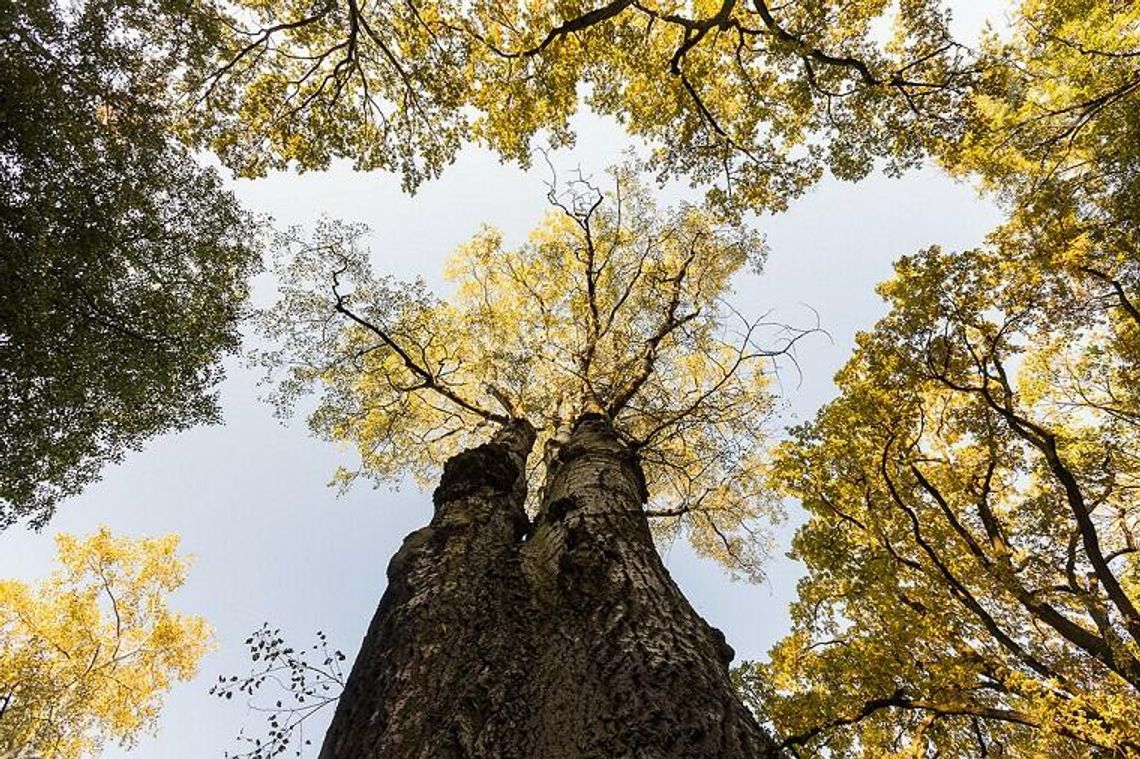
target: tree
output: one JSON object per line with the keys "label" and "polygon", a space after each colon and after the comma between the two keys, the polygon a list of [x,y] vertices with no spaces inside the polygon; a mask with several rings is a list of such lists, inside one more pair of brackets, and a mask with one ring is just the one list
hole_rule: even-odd
{"label": "tree", "polygon": [[77,3],[30,0],[0,8],[0,51],[5,61],[0,82],[5,97],[0,112],[0,400],[0,528],[22,519],[42,527],[59,501],[95,479],[102,467],[158,433],[218,419],[218,408],[211,391],[221,377],[220,358],[238,347],[236,323],[245,302],[246,280],[259,264],[252,223],[212,171],[202,168],[168,136],[171,119],[167,92],[174,70],[201,65],[209,25],[179,2],[85,0]]}
{"label": "tree", "polygon": [[[624,441],[638,453],[653,500],[650,513],[665,532],[686,531],[696,548],[741,574],[759,574],[757,519],[775,514],[778,506],[763,494],[764,432],[773,404],[768,386],[770,360],[786,353],[804,333],[740,313],[724,299],[731,276],[745,266],[760,267],[764,253],[761,238],[694,205],[662,213],[628,169],[615,170],[609,195],[580,177],[549,198],[556,207],[522,247],[505,249],[500,233],[487,227],[457,251],[446,271],[458,290],[451,302],[434,299],[421,284],[405,285],[371,275],[361,240],[364,228],[325,221],[308,241],[295,229],[275,246],[282,251],[282,300],[260,322],[279,350],[265,356],[269,368],[284,368],[277,400],[285,411],[301,393],[318,388],[322,400],[309,421],[314,432],[328,440],[353,442],[360,456],[360,468],[339,470],[336,480],[346,485],[362,475],[384,482],[411,472],[430,485],[447,459],[484,441],[489,431],[514,419],[534,420],[539,451],[560,443],[585,409],[595,409],[616,422]],[[534,457],[527,476],[541,482],[547,457]],[[783,343],[772,349],[760,343],[772,335]]]}
{"label": "tree", "polygon": [[901,262],[895,280],[882,288],[895,308],[860,344],[856,355],[837,378],[843,395],[798,435],[781,461],[782,477],[812,515],[795,540],[795,551],[810,567],[793,611],[794,632],[774,649],[772,664],[759,668],[758,700],[792,744],[845,756],[867,750],[934,749],[954,755],[1092,755],[1095,748],[1135,754],[1140,682],[1136,547],[1137,420],[1135,362],[1137,324],[1129,324],[1103,292],[1042,292],[1037,276],[1011,283],[1010,269],[1027,264],[990,249],[950,255],[933,250]]}
{"label": "tree", "polygon": [[777,463],[778,478],[811,514],[794,545],[809,569],[793,611],[794,631],[773,650],[772,662],[744,670],[757,704],[786,738],[785,744],[813,755],[843,756],[910,750],[914,755],[1127,756],[1140,754],[1134,726],[1140,721],[1140,566],[1137,562],[1140,406],[1140,261],[1136,254],[1137,215],[1136,65],[1138,9],[1100,2],[1025,3],[1013,42],[993,44],[990,89],[979,94],[968,139],[950,161],[1001,188],[1011,216],[980,249],[954,254],[932,249],[903,259],[881,291],[893,306],[889,315],[859,340],[856,354],[836,378],[842,394],[787,445]]}
{"label": "tree", "polygon": [[[949,118],[973,72],[964,49],[949,38],[946,13],[937,1],[847,3],[825,0],[772,4],[759,0],[679,4],[628,0],[518,3],[400,2],[233,0],[220,6],[227,31],[215,68],[184,83],[198,106],[186,127],[198,144],[211,146],[233,170],[249,176],[290,165],[319,170],[337,158],[351,159],[358,168],[397,171],[410,189],[443,170],[464,142],[474,140],[526,165],[540,132],[555,146],[574,140],[570,122],[581,95],[595,112],[612,116],[654,147],[650,165],[664,176],[686,176],[697,184],[716,184],[712,197],[733,209],[779,210],[827,169],[844,178],[864,177],[880,157],[899,169],[919,161],[928,142],[954,135],[958,123]],[[894,28],[884,43],[881,27]]]}
{"label": "tree", "polygon": [[195,675],[197,663],[210,647],[211,632],[203,619],[179,614],[168,608],[167,597],[183,584],[188,562],[177,555],[177,536],[137,539],[117,538],[104,528],[84,539],[63,535],[57,537],[59,569],[35,589],[12,579],[0,582],[0,749],[7,755],[33,755],[56,759],[70,759],[88,755],[109,738],[128,744],[157,718],[164,693],[174,680],[189,680]]}
{"label": "tree", "polygon": [[459,250],[450,270],[458,291],[450,302],[432,299],[421,286],[404,286],[370,276],[358,229],[325,222],[310,240],[294,239],[281,301],[263,320],[282,348],[266,359],[285,370],[282,402],[312,387],[321,394],[310,424],[328,438],[355,442],[363,464],[340,479],[442,471],[431,524],[409,536],[389,566],[389,584],[338,705],[322,756],[559,755],[762,756],[773,747],[732,691],[726,672],[732,649],[689,606],[661,564],[646,518],[662,519],[661,532],[684,532],[698,549],[743,574],[758,572],[751,531],[775,507],[757,487],[763,467],[763,421],[772,406],[766,381],[775,357],[787,353],[803,332],[787,332],[774,350],[759,346],[766,326],[733,310],[723,301],[732,275],[760,253],[759,240],[696,206],[661,212],[627,171],[617,171],[607,194],[580,178],[550,195],[556,209],[519,249],[505,251],[499,234],[487,229]]}

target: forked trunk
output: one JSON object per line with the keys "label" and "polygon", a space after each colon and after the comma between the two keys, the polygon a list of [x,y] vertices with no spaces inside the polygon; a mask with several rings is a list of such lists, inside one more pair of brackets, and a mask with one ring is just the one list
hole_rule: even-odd
{"label": "forked trunk", "polygon": [[390,584],[362,647],[321,752],[322,759],[376,759],[380,757],[512,757],[546,759],[565,757],[723,758],[779,756],[773,743],[736,698],[727,675],[732,653],[721,634],[698,617],[669,576],[653,544],[643,509],[646,493],[640,466],[603,417],[587,414],[551,457],[541,511],[530,530],[525,519],[521,449],[497,442],[468,451],[449,462],[436,495],[436,513],[430,526],[409,536],[389,567]]}

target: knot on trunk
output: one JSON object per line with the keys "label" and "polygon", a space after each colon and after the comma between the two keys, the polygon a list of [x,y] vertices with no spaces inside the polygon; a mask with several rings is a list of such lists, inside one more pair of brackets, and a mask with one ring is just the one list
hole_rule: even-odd
{"label": "knot on trunk", "polygon": [[556,579],[562,603],[579,608],[583,615],[596,608],[599,595],[606,595],[604,588],[612,588],[615,581],[625,590],[628,578],[622,576],[621,570],[623,559],[622,553],[594,535],[591,527],[580,520],[566,525],[563,548],[559,557]]}
{"label": "knot on trunk", "polygon": [[723,632],[719,629],[710,625],[709,628],[719,657],[726,667],[730,666],[735,656],[735,652],[731,645],[729,645]]}
{"label": "knot on trunk", "polygon": [[400,582],[408,574],[408,570],[413,558],[419,556],[426,547],[431,544],[435,536],[435,531],[429,526],[412,532],[405,538],[400,547],[390,560],[387,570],[387,576],[390,583]]}
{"label": "knot on trunk", "polygon": [[561,520],[571,511],[578,508],[577,498],[571,496],[567,496],[556,500],[548,504],[542,514],[543,521],[548,522],[556,522]]}
{"label": "knot on trunk", "polygon": [[508,493],[513,489],[520,472],[508,449],[496,443],[486,443],[453,456],[445,464],[439,485],[433,493],[433,502],[438,513],[443,504],[465,497],[485,488],[495,492]]}

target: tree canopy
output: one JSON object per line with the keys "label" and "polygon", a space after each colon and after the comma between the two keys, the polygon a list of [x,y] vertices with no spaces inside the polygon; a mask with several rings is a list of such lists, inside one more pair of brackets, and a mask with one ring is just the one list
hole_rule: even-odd
{"label": "tree canopy", "polygon": [[[361,474],[395,480],[409,471],[430,482],[446,458],[487,438],[487,426],[524,418],[539,431],[539,452],[588,409],[606,413],[641,459],[651,497],[651,514],[662,519],[661,529],[685,529],[698,550],[746,574],[757,574],[763,546],[756,517],[776,513],[763,487],[765,427],[774,403],[768,387],[774,360],[804,334],[742,315],[725,300],[733,274],[763,260],[760,238],[693,205],[662,210],[626,170],[617,170],[607,192],[580,178],[550,193],[555,208],[522,245],[508,248],[497,231],[487,228],[457,250],[447,271],[457,292],[448,301],[431,297],[422,285],[404,285],[370,274],[360,228],[325,222],[308,238],[285,240],[282,300],[262,321],[283,347],[266,357],[271,366],[284,368],[281,400],[288,401],[308,388],[318,388],[322,399],[309,421],[317,434],[354,443],[361,457],[361,469],[337,475],[345,483]],[[541,482],[542,455],[533,455],[531,477]]]}
{"label": "tree canopy", "polygon": [[84,539],[62,534],[57,538],[59,567],[51,578],[34,587],[15,580],[0,581],[0,748],[5,754],[42,756],[52,759],[75,759],[92,754],[108,739],[128,744],[155,722],[163,696],[174,680],[190,680],[211,643],[211,633],[203,618],[179,614],[168,607],[168,597],[184,583],[188,562],[177,555],[178,536],[136,539],[117,537],[104,528]]}
{"label": "tree canopy", "polygon": [[237,320],[245,302],[246,280],[259,263],[251,218],[241,210],[213,171],[202,168],[169,135],[168,89],[174,70],[202,65],[204,26],[184,2],[134,2],[29,0],[0,8],[0,90],[0,353],[0,528],[22,519],[40,527],[51,515],[57,502],[95,479],[103,465],[159,433],[217,419],[218,408],[211,391],[221,377],[220,357],[238,348]]}
{"label": "tree canopy", "polygon": [[234,0],[219,5],[224,20],[214,68],[184,83],[198,107],[186,127],[198,144],[211,146],[230,167],[247,176],[290,165],[317,170],[345,157],[359,168],[399,171],[409,189],[442,171],[465,142],[476,141],[526,165],[537,137],[559,146],[575,139],[570,121],[582,98],[594,112],[611,116],[652,147],[650,169],[712,187],[712,197],[736,209],[781,209],[826,168],[844,178],[863,177],[880,157],[896,168],[915,164],[929,141],[955,134],[958,122],[947,117],[973,73],[965,49],[949,38],[947,14],[936,0],[844,2],[812,0],[774,5],[764,0],[678,3],[631,0],[515,3],[427,1],[401,2]]}
{"label": "tree canopy", "polygon": [[1135,725],[1140,723],[1140,566],[1137,562],[1140,406],[1140,271],[1135,243],[1139,219],[1132,186],[1137,175],[1136,57],[1140,44],[1140,10],[1108,2],[1025,3],[1011,43],[989,42],[990,84],[975,100],[969,136],[951,160],[963,172],[976,172],[1003,195],[1010,217],[980,248],[954,254],[935,248],[902,258],[880,291],[892,306],[890,314],[858,340],[857,352],[837,377],[841,395],[795,435],[778,456],[777,479],[811,515],[794,542],[794,551],[809,567],[793,609],[794,631],[774,649],[771,662],[744,671],[756,703],[799,751],[837,756],[905,751],[963,756],[1093,756],[1138,754]]}

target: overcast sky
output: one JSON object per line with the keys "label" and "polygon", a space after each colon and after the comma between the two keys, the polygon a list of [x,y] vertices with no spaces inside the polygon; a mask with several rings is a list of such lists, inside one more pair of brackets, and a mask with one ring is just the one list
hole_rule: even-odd
{"label": "overcast sky", "polygon": [[[232,360],[221,392],[224,424],[160,437],[105,472],[102,481],[60,505],[56,518],[39,534],[16,528],[0,532],[0,577],[33,580],[48,574],[57,532],[88,533],[103,525],[128,536],[180,533],[183,550],[196,557],[189,579],[174,603],[180,611],[204,615],[215,627],[218,649],[203,661],[198,680],[176,686],[167,700],[157,735],[143,738],[133,752],[110,746],[103,756],[187,759],[221,757],[242,725],[257,731],[262,720],[237,701],[224,702],[206,693],[218,675],[248,671],[242,640],[267,619],[300,645],[313,640],[318,628],[352,657],[384,589],[386,564],[404,536],[430,518],[430,494],[409,487],[397,493],[360,486],[341,498],[325,485],[338,464],[352,461],[352,452],[310,438],[301,420],[283,426],[259,398],[258,373]],[[890,275],[892,259],[935,243],[955,250],[977,244],[999,219],[996,210],[970,189],[929,168],[895,180],[875,176],[856,185],[825,181],[781,216],[756,220],[771,247],[766,271],[737,280],[734,301],[751,313],[772,309],[775,317],[792,324],[812,324],[814,308],[831,337],[815,336],[800,345],[801,377],[791,370],[783,375],[784,424],[807,419],[835,393],[831,378],[850,353],[856,331],[870,327],[885,310],[873,286]],[[502,229],[510,241],[520,241],[545,211],[546,168],[525,172],[482,151],[468,149],[444,175],[412,197],[402,194],[395,176],[353,173],[347,166],[312,175],[283,174],[232,185],[251,209],[271,214],[280,224],[305,224],[324,214],[371,225],[376,271],[438,283],[444,258],[485,221]],[[740,659],[759,658],[788,629],[787,610],[800,569],[784,557],[795,521],[794,511],[763,585],[731,582],[716,565],[694,558],[681,541],[665,551],[666,564],[696,609],[724,633]],[[616,127],[592,118],[581,118],[579,149],[554,155],[555,165],[600,173],[627,142]],[[973,37],[987,11],[1005,4],[975,0],[959,3],[958,24],[965,39]],[[314,744],[318,744],[324,721],[314,724]]]}

